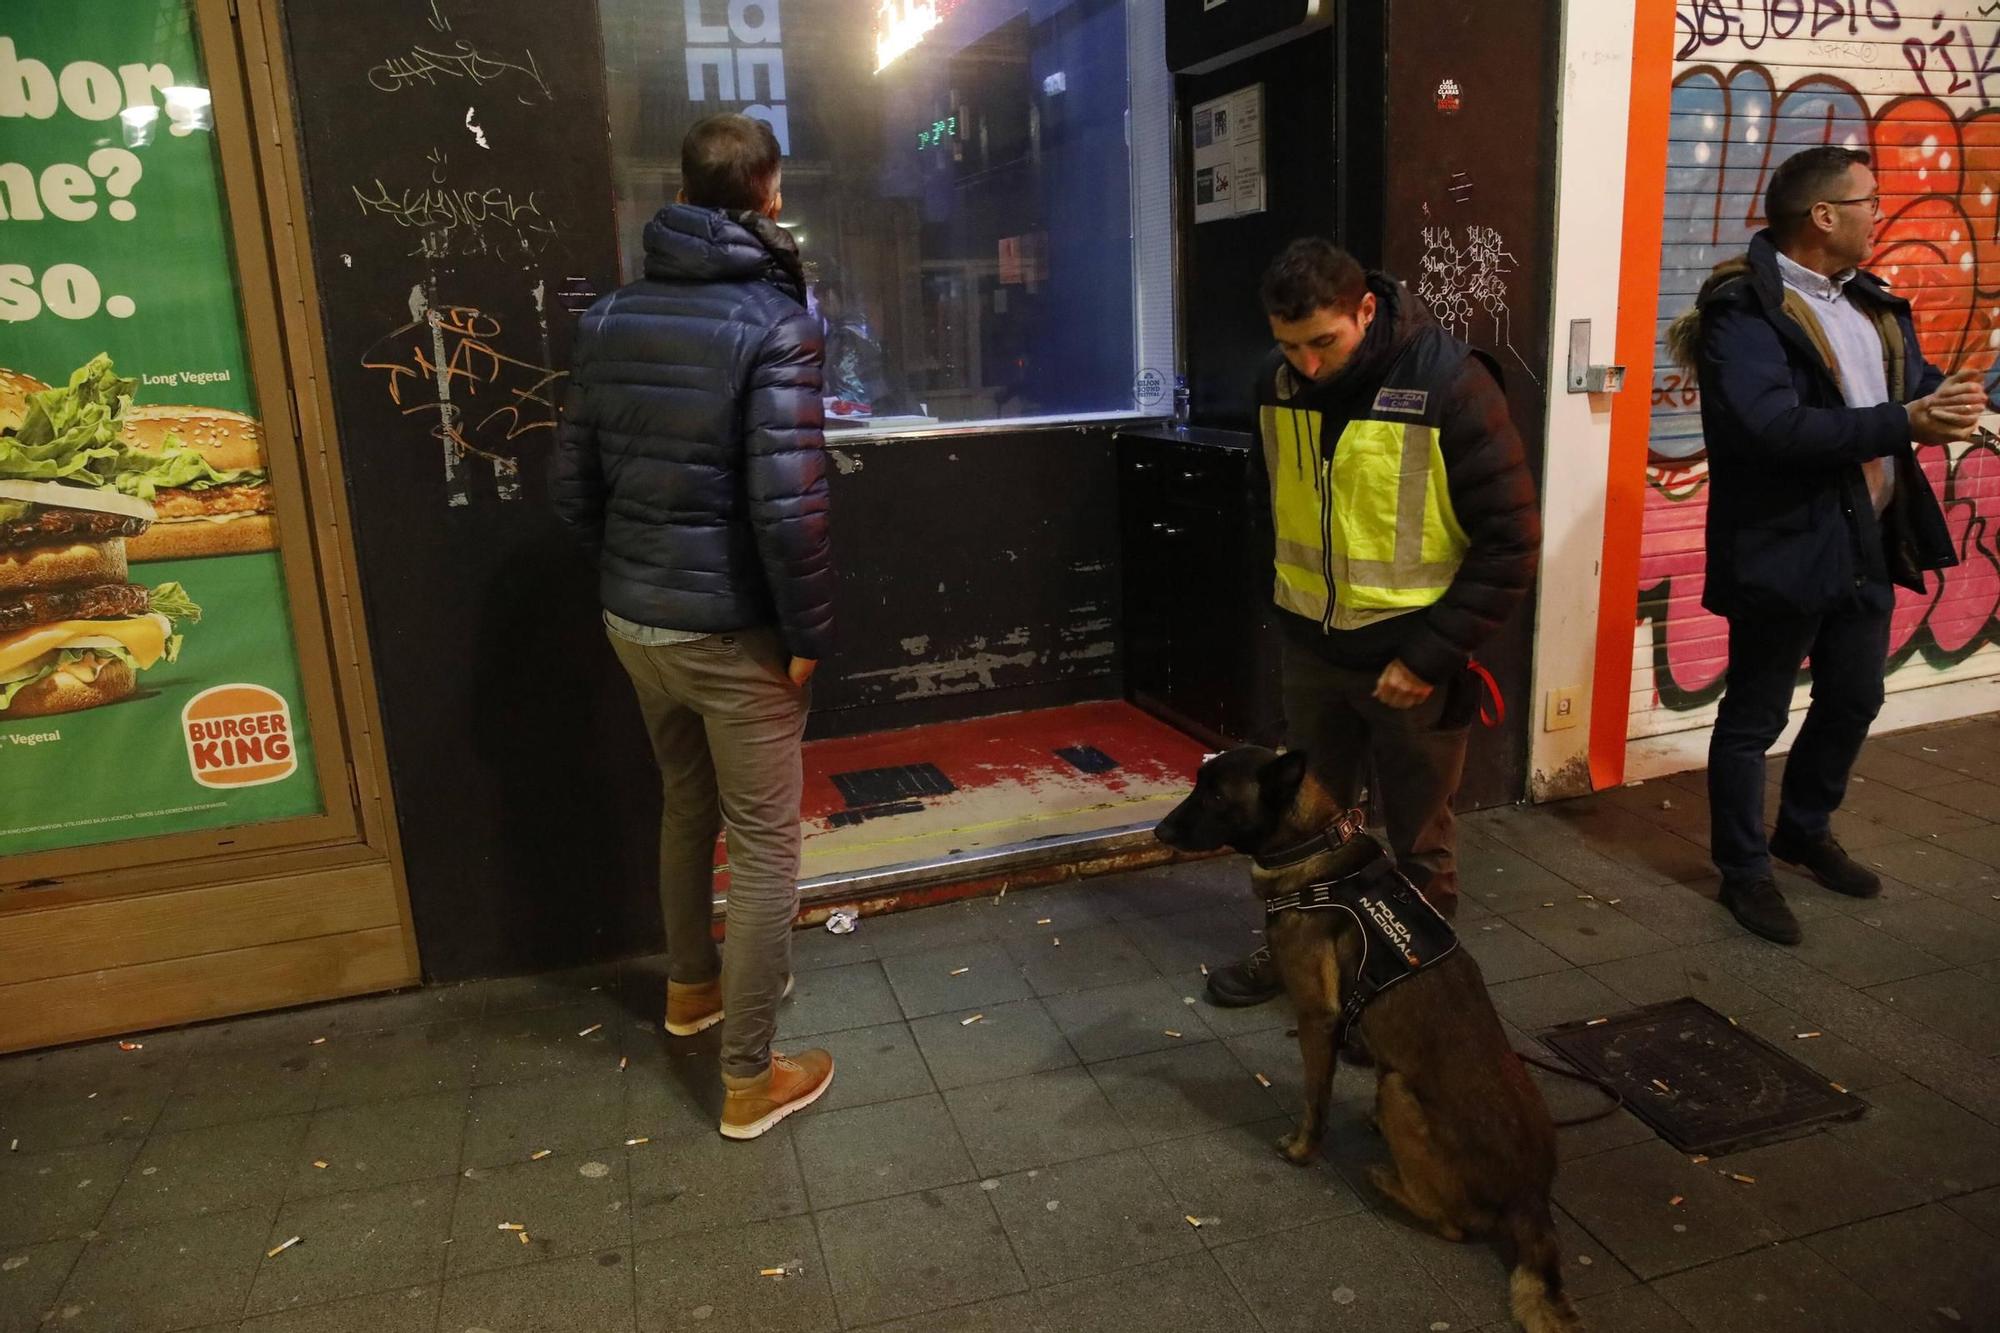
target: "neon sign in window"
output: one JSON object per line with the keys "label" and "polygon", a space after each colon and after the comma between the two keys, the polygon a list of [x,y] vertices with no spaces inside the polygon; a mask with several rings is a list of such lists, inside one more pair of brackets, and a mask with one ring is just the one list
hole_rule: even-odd
{"label": "neon sign in window", "polygon": [[956,137],[958,126],[958,116],[952,116],[934,121],[930,127],[917,132],[917,146],[920,151],[938,146],[947,138]]}

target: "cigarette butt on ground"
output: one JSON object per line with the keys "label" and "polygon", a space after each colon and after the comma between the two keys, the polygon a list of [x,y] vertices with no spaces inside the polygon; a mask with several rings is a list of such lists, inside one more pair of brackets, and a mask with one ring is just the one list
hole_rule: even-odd
{"label": "cigarette butt on ground", "polygon": [[1036,925],[1048,925],[1052,923],[1052,918],[1046,917],[1037,919]]}
{"label": "cigarette butt on ground", "polygon": [[519,1241],[524,1246],[530,1244],[531,1238],[523,1229],[518,1236]]}
{"label": "cigarette butt on ground", "polygon": [[628,1138],[625,1142],[625,1146],[638,1146],[650,1142],[650,1138],[646,1136]]}
{"label": "cigarette butt on ground", "polygon": [[288,1249],[300,1243],[303,1238],[295,1236],[267,1251],[267,1258],[273,1258]]}
{"label": "cigarette butt on ground", "polygon": [[1814,1039],[1822,1037],[1823,1033],[1819,1031],[1806,1031],[1795,1034],[1796,1038],[1801,1040],[1810,1039]]}
{"label": "cigarette butt on ground", "polygon": [[1556,904],[1552,901],[1546,901],[1541,904],[1545,908],[1553,908]]}
{"label": "cigarette butt on ground", "polygon": [[760,1276],[767,1277],[783,1277],[785,1270],[781,1265],[780,1267],[768,1267],[760,1269]]}
{"label": "cigarette butt on ground", "polygon": [[12,1152],[18,1152],[19,1139],[15,1138],[11,1141],[9,1151]]}
{"label": "cigarette butt on ground", "polygon": [[1579,893],[1576,900],[1583,901],[1594,901],[1596,897],[1592,894],[1586,893]]}
{"label": "cigarette butt on ground", "polygon": [[1692,1163],[1698,1165],[1707,1163],[1710,1159],[1706,1154],[1697,1154],[1690,1159]]}
{"label": "cigarette butt on ground", "polygon": [[587,1027],[576,1034],[580,1037],[586,1037],[600,1030],[604,1024],[598,1023]]}
{"label": "cigarette butt on ground", "polygon": [[626,1071],[629,1065],[629,1057],[621,1056],[619,1067],[621,1072]]}
{"label": "cigarette butt on ground", "polygon": [[1052,937],[1052,945],[1056,947],[1060,947],[1061,941],[1059,937]]}
{"label": "cigarette butt on ground", "polygon": [[1599,1017],[1587,1021],[1586,1026],[1595,1026],[1605,1024],[1609,1022],[1608,1017]]}
{"label": "cigarette butt on ground", "polygon": [[1266,1075],[1260,1072],[1255,1074],[1256,1081],[1262,1086],[1268,1089],[1273,1085]]}
{"label": "cigarette butt on ground", "polygon": [[532,1154],[530,1160],[537,1161],[544,1159],[552,1154],[552,1150],[544,1149]]}
{"label": "cigarette butt on ground", "polygon": [[1730,1178],[1740,1183],[1749,1184],[1756,1183],[1756,1176],[1733,1172],[1725,1172]]}
{"label": "cigarette butt on ground", "polygon": [[1208,976],[1209,972],[1208,966],[1204,963],[1199,965],[1201,975]]}
{"label": "cigarette butt on ground", "polygon": [[312,1164],[316,1169],[325,1170],[329,1168],[329,1163],[324,1160],[315,1160]]}
{"label": "cigarette butt on ground", "polygon": [[968,1026],[981,1021],[984,1017],[983,1013],[977,1013],[961,1020],[961,1026]]}
{"label": "cigarette butt on ground", "polygon": [[143,1050],[144,1048],[143,1043],[131,1041],[121,1040],[118,1044],[120,1050],[128,1052]]}
{"label": "cigarette butt on ground", "polygon": [[1837,1092],[1845,1094],[1849,1090],[1843,1085],[1836,1082],[1830,1082],[1829,1086]]}
{"label": "cigarette butt on ground", "polygon": [[1651,1083],[1663,1093],[1671,1095],[1672,1089],[1662,1079],[1654,1078]]}
{"label": "cigarette butt on ground", "polygon": [[1621,898],[1610,898],[1606,900],[1608,905],[1616,905],[1623,901]]}
{"label": "cigarette butt on ground", "polygon": [[315,1046],[325,1044],[327,1040],[324,1036],[313,1039],[310,1044]]}
{"label": "cigarette butt on ground", "polygon": [[1187,1223],[1198,1230],[1202,1225],[1202,1219],[1192,1215],[1184,1215]]}
{"label": "cigarette butt on ground", "polygon": [[510,1222],[503,1222],[498,1225],[497,1229],[503,1231],[521,1232],[525,1230],[524,1225]]}
{"label": "cigarette butt on ground", "polygon": [[1172,1029],[1163,1029],[1164,1034],[1171,1038],[1180,1039],[1183,1035],[1180,1031]]}
{"label": "cigarette butt on ground", "polygon": [[1670,1198],[1669,1202],[1670,1206],[1679,1206],[1684,1200],[1684,1196],[1676,1195]]}
{"label": "cigarette butt on ground", "polygon": [[968,967],[960,967],[951,971],[949,975],[956,977],[968,973],[971,969]]}

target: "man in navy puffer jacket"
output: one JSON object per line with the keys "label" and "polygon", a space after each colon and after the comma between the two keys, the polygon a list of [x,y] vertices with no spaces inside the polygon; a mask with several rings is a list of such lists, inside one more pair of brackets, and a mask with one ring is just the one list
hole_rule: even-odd
{"label": "man in navy puffer jacket", "polygon": [[[801,746],[813,670],[829,644],[833,587],[824,474],[821,327],[806,311],[797,246],[776,221],[781,208],[779,147],[768,125],[740,115],[720,115],[698,123],[684,140],[682,194],[645,227],[645,277],[597,301],[582,319],[551,481],[556,512],[597,554],[607,634],[637,693],[664,782],[659,881],[669,957],[666,1029],[684,1037],[723,1022],[724,1136],[753,1139],[825,1092],[833,1060],[822,1050],[786,1057],[770,1051],[778,1003],[791,987],[790,948],[800,854]],[[714,842],[726,823],[730,851],[726,960],[719,957],[710,930]]]}

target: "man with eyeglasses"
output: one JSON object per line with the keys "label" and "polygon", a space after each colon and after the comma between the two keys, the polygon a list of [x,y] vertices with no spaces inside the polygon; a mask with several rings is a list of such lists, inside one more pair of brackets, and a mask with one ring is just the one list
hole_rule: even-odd
{"label": "man with eyeglasses", "polygon": [[[1753,237],[1747,254],[1720,264],[1667,336],[1676,360],[1698,372],[1709,476],[1704,607],[1728,620],[1728,674],[1708,753],[1712,856],[1721,874],[1721,902],[1753,934],[1796,945],[1801,929],[1772,875],[1772,857],[1798,866],[1832,890],[1863,899],[1880,893],[1879,877],[1847,855],[1830,831],[1853,765],[1881,704],[1895,584],[1923,591],[1925,573],[1958,563],[1940,506],[1914,455],[1913,445],[1942,445],[1971,437],[1987,402],[1976,372],[1943,373],[1922,356],[1908,303],[1866,270],[1881,217],[1879,189],[1865,152],[1830,145],[1799,151],[1773,172],[1766,198],[1767,228]],[[1811,704],[1786,763],[1775,829],[1767,841],[1764,822],[1765,754],[1785,728],[1800,667],[1811,659]]]}

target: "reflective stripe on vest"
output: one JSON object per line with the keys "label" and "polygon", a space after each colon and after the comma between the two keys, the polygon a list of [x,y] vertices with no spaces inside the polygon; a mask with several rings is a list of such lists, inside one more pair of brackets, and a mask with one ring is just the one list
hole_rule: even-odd
{"label": "reflective stripe on vest", "polygon": [[1446,469],[1433,423],[1369,417],[1347,422],[1330,457],[1322,456],[1323,413],[1270,403],[1261,408],[1260,423],[1276,533],[1274,600],[1281,608],[1341,630],[1430,605],[1441,597],[1455,576],[1469,543],[1450,502]]}

